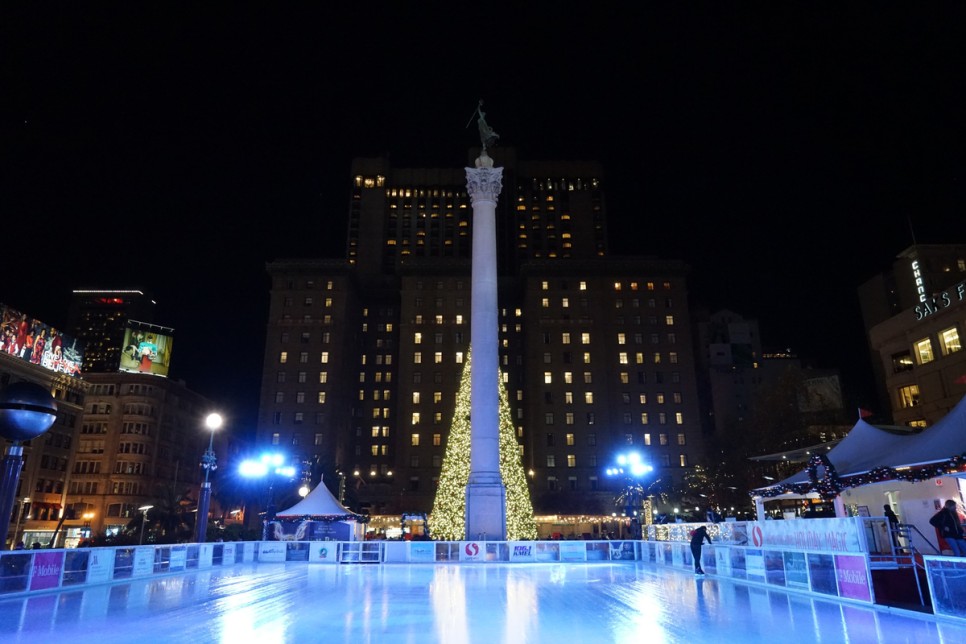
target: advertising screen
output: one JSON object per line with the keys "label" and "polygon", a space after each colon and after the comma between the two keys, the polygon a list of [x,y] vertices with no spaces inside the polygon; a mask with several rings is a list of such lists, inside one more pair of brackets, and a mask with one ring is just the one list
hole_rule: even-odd
{"label": "advertising screen", "polygon": [[7,354],[53,371],[74,375],[80,375],[83,361],[83,348],[76,340],[64,334],[57,329],[3,304],[0,304],[0,350]]}
{"label": "advertising screen", "polygon": [[167,377],[169,371],[173,338],[173,329],[130,320],[126,326],[120,361],[119,371],[146,373]]}

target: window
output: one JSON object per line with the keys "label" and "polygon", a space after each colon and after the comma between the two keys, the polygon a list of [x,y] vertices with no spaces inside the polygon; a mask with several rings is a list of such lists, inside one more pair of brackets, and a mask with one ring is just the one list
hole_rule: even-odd
{"label": "window", "polygon": [[911,370],[914,368],[914,362],[909,350],[891,355],[894,373],[898,373]]}
{"label": "window", "polygon": [[899,388],[898,392],[899,398],[899,403],[901,408],[908,408],[920,405],[920,397],[918,385],[909,385]]}
{"label": "window", "polygon": [[930,338],[925,338],[915,343],[914,347],[919,364],[925,364],[934,360],[932,345]]}
{"label": "window", "polygon": [[665,322],[667,326],[673,326],[674,324],[674,316],[672,315],[666,315],[665,318]]}
{"label": "window", "polygon": [[572,468],[576,467],[576,456],[571,454],[566,456],[567,462],[567,466],[568,468]]}
{"label": "window", "polygon": [[677,436],[677,444],[680,445],[685,445],[686,443],[686,438],[684,433],[678,433]]}
{"label": "window", "polygon": [[957,327],[953,327],[939,332],[939,340],[941,351],[944,356],[960,351],[962,348],[959,333]]}
{"label": "window", "polygon": [[575,445],[575,441],[574,434],[570,433],[565,435],[566,439],[566,445],[571,446]]}
{"label": "window", "polygon": [[585,392],[584,395],[584,402],[587,404],[593,404],[594,400],[593,399],[593,392]]}
{"label": "window", "polygon": [[544,372],[544,383],[547,384],[552,384],[552,373],[550,372]]}
{"label": "window", "polygon": [[683,454],[679,454],[679,465],[682,467],[687,467],[688,465],[687,455]]}
{"label": "window", "polygon": [[307,364],[308,362],[308,352],[300,352],[299,357],[299,362],[302,364]]}
{"label": "window", "polygon": [[411,435],[411,446],[418,447],[420,443],[420,434],[416,433],[412,434]]}
{"label": "window", "polygon": [[555,456],[551,454],[549,454],[546,458],[546,466],[549,468],[555,467]]}

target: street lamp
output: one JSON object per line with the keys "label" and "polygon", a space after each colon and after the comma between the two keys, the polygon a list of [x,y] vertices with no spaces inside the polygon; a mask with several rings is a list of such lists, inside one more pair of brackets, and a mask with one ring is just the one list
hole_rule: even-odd
{"label": "street lamp", "polygon": [[[16,494],[16,490],[23,465],[23,441],[28,441],[46,432],[56,420],[57,405],[49,390],[37,384],[24,381],[9,384],[0,395],[0,437],[12,441],[0,466],[0,540],[6,540]],[[10,548],[17,546],[14,540]]]}
{"label": "street lamp", "polygon": [[147,517],[148,511],[154,507],[153,505],[145,505],[138,508],[138,510],[142,512],[142,520],[139,541],[139,545],[143,545],[144,531],[145,525],[147,521]]}
{"label": "street lamp", "polygon": [[204,543],[206,538],[211,492],[209,477],[210,471],[217,469],[216,458],[213,448],[213,441],[214,433],[222,426],[223,420],[219,414],[211,413],[206,418],[205,423],[210,432],[209,445],[202,458],[200,465],[205,471],[205,479],[200,490],[198,511],[196,521],[197,543]]}
{"label": "street lamp", "polygon": [[[640,481],[645,475],[653,471],[653,467],[645,463],[638,452],[631,452],[616,455],[616,466],[609,467],[605,471],[607,476],[623,478],[624,488],[621,495],[624,504],[625,512],[631,520],[633,525],[636,520],[640,526],[639,512],[644,494]],[[637,536],[638,528],[633,528],[634,536]],[[649,517],[645,517],[646,522]]]}

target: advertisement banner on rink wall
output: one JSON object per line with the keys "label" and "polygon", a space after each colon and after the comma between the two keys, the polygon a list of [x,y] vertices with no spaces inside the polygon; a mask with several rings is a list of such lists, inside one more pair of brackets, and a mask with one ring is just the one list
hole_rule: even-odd
{"label": "advertisement banner on rink wall", "polygon": [[863,552],[859,538],[860,521],[855,517],[821,519],[819,522],[803,519],[755,521],[752,530],[753,541],[747,545],[779,549],[817,550],[839,552]]}
{"label": "advertisement banner on rink wall", "polygon": [[838,583],[839,595],[844,598],[853,599],[868,602],[872,601],[872,597],[869,579],[869,574],[866,563],[866,557],[858,555],[835,555],[835,562],[836,578]]}

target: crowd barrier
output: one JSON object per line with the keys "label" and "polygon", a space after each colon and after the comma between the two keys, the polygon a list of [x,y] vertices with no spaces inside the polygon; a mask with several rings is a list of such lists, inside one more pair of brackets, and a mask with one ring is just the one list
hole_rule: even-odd
{"label": "crowd barrier", "polygon": [[[692,571],[693,561],[689,543],[683,539],[655,541],[370,541],[276,541],[130,546],[98,548],[8,551],[0,553],[0,598],[40,592],[60,591],[251,562],[302,562],[310,564],[472,563],[569,563],[619,561],[640,561]],[[799,549],[726,543],[718,532],[718,540],[702,549],[702,565],[707,574],[868,605],[875,604],[869,553],[861,552]],[[958,557],[924,557],[934,615],[966,620],[966,562]]]}

